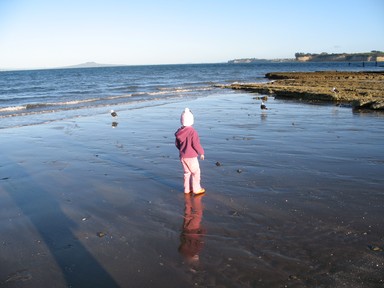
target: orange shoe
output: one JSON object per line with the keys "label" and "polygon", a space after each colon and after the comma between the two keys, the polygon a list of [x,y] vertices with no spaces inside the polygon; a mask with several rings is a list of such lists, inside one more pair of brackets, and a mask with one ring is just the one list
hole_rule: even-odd
{"label": "orange shoe", "polygon": [[203,188],[202,187],[199,191],[193,192],[195,195],[200,195],[205,193],[207,191]]}

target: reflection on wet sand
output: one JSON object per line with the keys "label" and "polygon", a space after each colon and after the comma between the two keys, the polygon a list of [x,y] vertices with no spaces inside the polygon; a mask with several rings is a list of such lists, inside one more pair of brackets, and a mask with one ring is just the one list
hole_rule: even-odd
{"label": "reflection on wet sand", "polygon": [[267,113],[263,111],[260,115],[261,121],[263,121],[267,120]]}
{"label": "reflection on wet sand", "polygon": [[203,218],[203,212],[202,201],[203,195],[195,196],[189,194],[185,194],[185,206],[184,219],[182,228],[182,232],[180,236],[180,243],[179,250],[180,254],[184,257],[186,261],[191,267],[191,269],[197,269],[197,265],[199,264],[199,254],[202,249],[204,244],[203,239],[205,232],[201,226],[202,216]]}

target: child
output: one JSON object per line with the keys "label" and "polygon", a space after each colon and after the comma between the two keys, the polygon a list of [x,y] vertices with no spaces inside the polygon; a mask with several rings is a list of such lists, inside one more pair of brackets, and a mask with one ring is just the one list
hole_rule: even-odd
{"label": "child", "polygon": [[185,109],[181,115],[181,119],[180,120],[182,127],[177,130],[175,134],[176,138],[175,142],[176,146],[179,150],[180,154],[180,160],[182,164],[184,172],[184,193],[188,193],[192,192],[196,195],[205,193],[205,189],[200,186],[200,169],[198,160],[198,156],[200,153],[200,159],[204,161],[204,150],[201,145],[199,137],[197,132],[192,126],[194,123],[194,117],[189,108],[185,108]]}

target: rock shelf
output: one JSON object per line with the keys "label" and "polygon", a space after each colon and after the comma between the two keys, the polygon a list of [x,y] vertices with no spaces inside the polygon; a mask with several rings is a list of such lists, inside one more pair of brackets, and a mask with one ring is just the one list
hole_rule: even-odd
{"label": "rock shelf", "polygon": [[356,110],[369,110],[384,111],[384,71],[376,72],[377,71],[353,72],[323,71],[317,72],[277,72],[267,73],[265,77],[271,81],[264,83],[236,83],[228,85],[219,85],[224,88],[245,90],[263,94],[275,96],[277,98],[293,99],[312,102],[316,102],[320,101],[341,104],[349,104]]}

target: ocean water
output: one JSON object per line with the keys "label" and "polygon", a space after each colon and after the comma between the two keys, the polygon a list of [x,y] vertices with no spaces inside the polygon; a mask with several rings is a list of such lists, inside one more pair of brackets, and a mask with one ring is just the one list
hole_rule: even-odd
{"label": "ocean water", "polygon": [[129,105],[128,109],[159,104],[171,101],[177,101],[193,97],[204,97],[219,93],[235,93],[232,91],[217,88],[213,85],[219,83],[248,82],[257,82],[266,81],[264,75],[269,72],[290,71],[348,70],[352,71],[367,70],[379,70],[384,68],[377,67],[372,63],[366,63],[364,68],[361,62],[350,64],[346,63],[268,63],[234,64],[220,63],[222,64],[159,65],[153,66],[130,66],[76,69],[60,69],[17,71],[0,71],[0,129],[44,123],[64,119],[107,113],[112,109],[117,110],[124,105]]}

